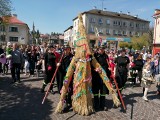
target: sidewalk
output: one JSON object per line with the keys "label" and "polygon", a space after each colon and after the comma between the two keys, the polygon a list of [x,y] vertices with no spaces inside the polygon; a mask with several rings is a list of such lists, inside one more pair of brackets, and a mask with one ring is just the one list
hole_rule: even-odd
{"label": "sidewalk", "polygon": [[[127,87],[124,91],[125,96],[124,98],[125,104],[127,108],[126,113],[125,113],[121,107],[117,108],[113,108],[113,103],[109,95],[106,98],[106,106],[108,107],[108,111],[101,111],[96,113],[89,116],[81,116],[76,114],[72,111],[62,114],[55,114],[54,111],[57,104],[59,100],[59,94],[51,94],[50,92],[43,106],[41,103],[44,96],[40,91],[41,86],[43,81],[43,78],[37,78],[35,77],[31,78],[21,75],[22,79],[22,82],[18,84],[12,85],[10,84],[11,80],[8,74],[7,76],[0,77],[0,120],[132,120],[159,120],[160,118],[160,97],[156,95],[155,94],[156,91],[155,84],[153,84],[149,92],[148,97],[150,100],[149,102],[145,102],[142,98],[142,88],[140,87]],[[54,90],[58,90],[55,87]]]}

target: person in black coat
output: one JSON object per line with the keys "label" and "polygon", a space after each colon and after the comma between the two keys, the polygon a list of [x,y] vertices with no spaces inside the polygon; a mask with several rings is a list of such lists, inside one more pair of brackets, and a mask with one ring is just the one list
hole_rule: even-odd
{"label": "person in black coat", "polygon": [[[144,64],[143,59],[141,54],[139,54],[137,58],[134,62],[135,64],[135,68],[138,72],[137,77],[138,75],[140,83],[141,85],[142,73],[142,69]],[[136,81],[134,81],[134,84],[136,84]]]}
{"label": "person in black coat", "polygon": [[[52,45],[51,45],[49,46],[48,47],[48,53],[47,51],[44,55],[45,67],[45,76],[43,84],[41,90],[41,92],[44,92],[44,90],[48,83],[52,82],[51,81],[56,68],[56,61],[55,63],[56,57],[54,53],[54,50],[52,49],[54,49]],[[53,92],[53,83],[52,83],[50,88],[50,92]]]}
{"label": "person in black coat", "polygon": [[125,85],[125,84],[127,81],[128,73],[129,69],[129,65],[130,61],[129,58],[124,54],[126,54],[126,50],[124,49],[121,50],[121,55],[116,58],[115,60],[116,66],[114,72],[115,75],[114,75],[116,79],[118,86],[118,87],[120,91],[121,93],[123,89]]}
{"label": "person in black coat", "polygon": [[[1,47],[3,46],[0,46],[0,58],[4,58],[5,54],[4,56],[4,51]],[[4,72],[3,71],[2,67],[2,63],[0,61],[0,73]]]}
{"label": "person in black coat", "polygon": [[[63,83],[65,79],[65,76],[67,72],[67,70],[73,57],[73,54],[71,54],[71,49],[69,45],[65,45],[64,48],[64,55],[60,64],[59,69],[59,81],[57,81],[58,90],[59,94],[62,88],[63,84]],[[71,107],[72,106],[72,102],[71,97],[73,93],[73,80],[72,80],[69,87],[68,94],[66,97],[65,102],[66,100],[65,105],[63,111],[63,112],[67,112]]]}
{"label": "person in black coat", "polygon": [[[92,70],[92,88],[94,96],[94,108],[96,111],[99,110],[104,110],[106,109],[105,104],[105,95],[108,94],[109,94],[109,92],[102,80],[98,73],[96,71]],[[102,67],[107,74],[108,78],[110,78],[111,74],[110,70],[108,69],[109,67],[107,60],[109,60],[108,57],[107,53],[106,55],[105,52],[105,48],[102,44],[102,47],[101,45],[97,53],[94,54],[94,56],[98,62]],[[100,91],[100,95],[99,93]]]}

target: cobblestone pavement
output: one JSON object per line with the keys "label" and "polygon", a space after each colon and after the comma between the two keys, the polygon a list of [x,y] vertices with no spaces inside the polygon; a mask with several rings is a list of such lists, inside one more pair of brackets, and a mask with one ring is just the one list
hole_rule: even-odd
{"label": "cobblestone pavement", "polygon": [[[41,84],[42,86],[43,77],[35,78],[37,77],[28,77],[21,75],[22,81],[21,83],[17,83],[13,85],[11,84],[11,80],[10,75],[6,75],[4,76],[0,76],[0,120],[160,120],[160,97],[156,95],[155,96],[156,88],[154,82],[149,92],[148,97],[150,100],[149,102],[145,102],[142,98],[142,88],[137,86],[138,87],[129,87],[129,86],[124,90],[123,94],[125,94],[124,100],[127,108],[126,112],[125,113],[121,107],[117,108],[113,108],[113,103],[109,95],[106,98],[106,106],[108,107],[108,111],[101,111],[96,113],[89,116],[81,116],[76,114],[72,111],[62,114],[55,114],[54,111],[57,104],[59,100],[59,94],[49,94],[44,104],[42,105],[41,103],[44,96],[45,95],[40,92]],[[56,87],[53,89],[56,90]]]}

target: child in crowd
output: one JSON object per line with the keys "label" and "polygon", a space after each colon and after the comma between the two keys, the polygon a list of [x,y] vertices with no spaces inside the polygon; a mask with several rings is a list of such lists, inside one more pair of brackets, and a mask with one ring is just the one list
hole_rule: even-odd
{"label": "child in crowd", "polygon": [[7,45],[6,51],[6,55],[8,67],[8,69],[11,69],[11,62],[12,54],[11,56],[12,49],[11,45],[12,46],[10,42],[8,42]]}

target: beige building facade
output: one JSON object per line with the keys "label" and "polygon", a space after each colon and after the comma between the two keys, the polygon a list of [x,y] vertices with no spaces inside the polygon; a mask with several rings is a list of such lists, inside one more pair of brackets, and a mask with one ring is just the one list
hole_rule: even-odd
{"label": "beige building facade", "polygon": [[[99,40],[117,41],[119,40],[123,41],[123,38],[127,38],[129,39],[134,36],[140,36],[149,31],[149,21],[138,18],[138,16],[131,16],[129,13],[125,14],[121,12],[117,13],[116,12],[104,11],[96,9],[94,9],[92,10],[81,13],[83,14],[84,27],[85,25],[86,31],[88,36],[87,36],[90,41],[91,46],[92,45],[97,44]],[[77,17],[73,19],[73,32],[74,36],[78,29],[78,17]]]}

